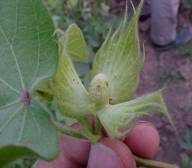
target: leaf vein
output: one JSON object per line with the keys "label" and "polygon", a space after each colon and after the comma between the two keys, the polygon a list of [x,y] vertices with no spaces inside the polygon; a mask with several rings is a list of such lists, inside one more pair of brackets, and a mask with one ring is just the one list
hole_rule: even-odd
{"label": "leaf vein", "polygon": [[6,86],[11,90],[17,93],[18,95],[20,92],[8,83],[4,80],[0,78],[0,83],[4,84]]}
{"label": "leaf vein", "polygon": [[12,41],[12,45],[14,41],[17,33],[17,28],[18,30],[17,26],[18,28],[18,0],[16,0],[16,7],[15,5],[16,10],[15,21],[15,31],[13,37],[11,41]]}
{"label": "leaf vein", "polygon": [[27,115],[28,112],[26,108],[25,107],[24,112],[21,125],[18,138],[17,140],[18,144],[21,140],[23,135],[26,119]]}
{"label": "leaf vein", "polygon": [[2,106],[0,106],[0,110],[6,109],[7,108],[13,105],[20,103],[20,100],[16,100],[12,102],[4,105]]}
{"label": "leaf vein", "polygon": [[34,111],[31,112],[32,118],[37,128],[39,135],[41,135],[41,131],[40,126],[34,115]]}
{"label": "leaf vein", "polygon": [[32,80],[32,81],[36,78],[39,71],[40,63],[40,32],[38,18],[37,13],[35,11],[34,4],[32,1],[31,5],[32,3],[32,8],[34,15],[35,21],[36,19],[36,24],[37,38],[38,43],[37,50],[37,63],[36,68],[34,72],[34,74]]}
{"label": "leaf vein", "polygon": [[25,86],[22,76],[21,70],[19,65],[18,62],[15,52],[13,48],[13,46],[9,41],[7,35],[6,35],[4,30],[3,29],[1,25],[0,26],[0,30],[1,34],[2,34],[9,45],[10,50],[14,59],[17,69],[21,83],[22,89],[25,90]]}
{"label": "leaf vein", "polygon": [[5,129],[14,118],[19,112],[22,108],[20,107],[18,107],[16,111],[13,113],[11,113],[13,114],[9,116],[9,117],[5,122],[0,128],[0,133]]}

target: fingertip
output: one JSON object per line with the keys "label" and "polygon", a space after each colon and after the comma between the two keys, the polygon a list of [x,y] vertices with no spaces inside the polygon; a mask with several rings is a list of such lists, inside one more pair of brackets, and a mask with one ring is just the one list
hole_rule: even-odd
{"label": "fingertip", "polygon": [[68,159],[73,161],[79,164],[83,165],[87,164],[87,163],[89,156],[90,148],[90,144],[87,140],[81,139],[76,138],[68,136],[67,137],[66,135],[61,137],[61,148],[63,152],[63,155],[68,158]]}
{"label": "fingertip", "polygon": [[132,153],[126,144],[125,145],[122,141],[108,138],[105,138],[101,140],[101,143],[107,146],[113,150],[115,152],[122,162],[125,168],[136,168],[136,163],[135,161]]}
{"label": "fingertip", "polygon": [[160,138],[159,134],[157,130],[151,123],[141,121],[143,122],[138,122],[126,138],[124,142],[128,145],[132,152],[139,156],[146,158],[151,159],[154,157],[158,150],[160,142]]}
{"label": "fingertip", "polygon": [[98,143],[98,144],[91,145],[91,149],[87,168],[124,168],[122,163],[120,159],[119,159],[117,155],[113,150],[102,144]]}

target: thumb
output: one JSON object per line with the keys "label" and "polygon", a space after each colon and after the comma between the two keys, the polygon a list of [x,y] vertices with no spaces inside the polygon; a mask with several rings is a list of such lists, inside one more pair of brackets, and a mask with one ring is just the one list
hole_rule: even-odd
{"label": "thumb", "polygon": [[105,138],[101,140],[101,143],[105,145],[110,148],[115,152],[122,162],[124,166],[124,168],[136,168],[136,163],[134,159],[133,155],[128,146],[122,142],[123,141],[107,138]]}
{"label": "thumb", "polygon": [[123,164],[117,155],[113,150],[102,144],[98,143],[98,144],[91,145],[91,149],[89,157],[88,164],[87,168],[124,168]]}

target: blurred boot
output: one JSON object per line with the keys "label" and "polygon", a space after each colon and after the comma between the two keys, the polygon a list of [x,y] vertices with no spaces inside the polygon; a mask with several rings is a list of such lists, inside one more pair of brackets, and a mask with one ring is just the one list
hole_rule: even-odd
{"label": "blurred boot", "polygon": [[152,0],[151,7],[151,39],[155,46],[159,48],[166,49],[179,46],[184,44],[188,42],[192,39],[192,28],[190,27],[181,27],[177,29],[177,19],[179,4],[179,0]]}
{"label": "blurred boot", "polygon": [[140,21],[144,21],[150,17],[151,15],[151,0],[145,0],[145,2],[142,9],[140,16]]}
{"label": "blurred boot", "polygon": [[179,0],[152,0],[151,5],[151,38],[153,42],[154,43],[158,45],[166,45],[170,43],[175,40],[176,36],[177,18],[178,11],[179,5]]}

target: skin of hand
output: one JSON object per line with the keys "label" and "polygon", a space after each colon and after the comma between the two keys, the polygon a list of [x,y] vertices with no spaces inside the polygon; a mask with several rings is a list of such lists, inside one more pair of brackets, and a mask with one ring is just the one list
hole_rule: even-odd
{"label": "skin of hand", "polygon": [[90,144],[88,141],[68,136],[62,136],[60,142],[60,147],[61,151],[57,159],[57,160],[51,162],[41,161],[37,161],[37,168],[136,168],[136,163],[133,154],[135,154],[144,158],[151,159],[154,157],[158,150],[160,142],[160,138],[157,130],[151,123],[143,121],[139,121],[135,126],[126,138],[120,140],[107,138],[103,138],[99,143],[95,144]]}

